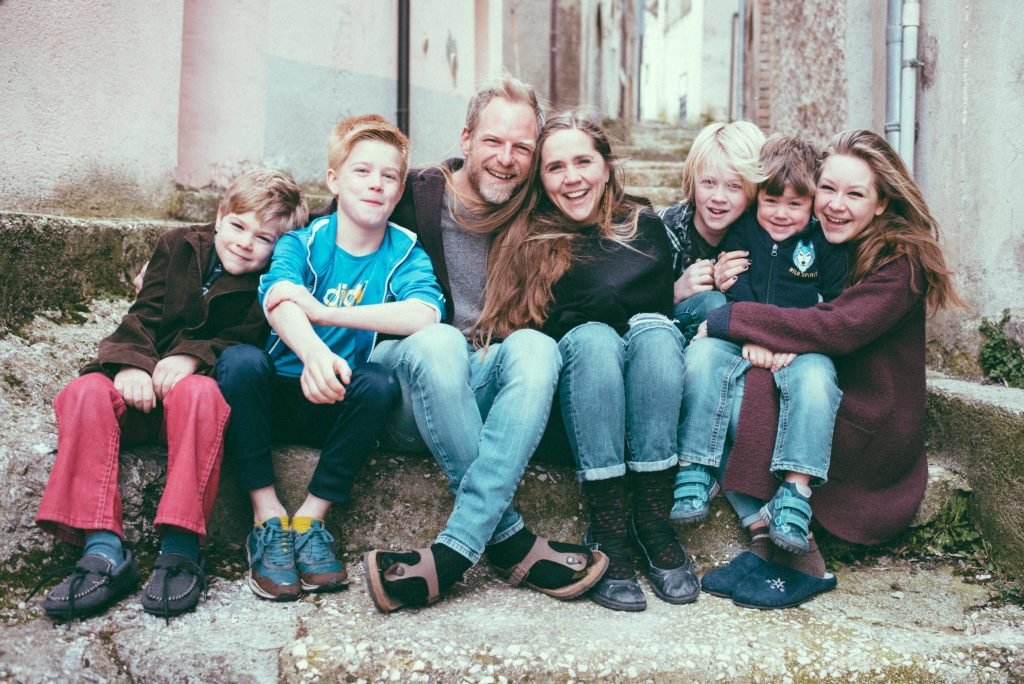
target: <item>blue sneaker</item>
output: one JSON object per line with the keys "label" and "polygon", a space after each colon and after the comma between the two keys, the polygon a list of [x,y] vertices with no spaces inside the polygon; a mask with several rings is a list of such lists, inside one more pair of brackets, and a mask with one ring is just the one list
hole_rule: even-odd
{"label": "blue sneaker", "polygon": [[710,501],[719,491],[719,485],[706,466],[697,464],[679,467],[675,477],[674,504],[669,516],[672,521],[694,524],[702,522],[707,518],[709,513]]}
{"label": "blue sneaker", "polygon": [[812,515],[809,498],[802,495],[795,483],[784,482],[775,495],[760,511],[762,520],[769,524],[769,536],[775,545],[794,554],[805,555],[809,552],[809,525]]}
{"label": "blue sneaker", "polygon": [[295,532],[283,529],[279,518],[275,517],[255,526],[248,536],[246,547],[250,569],[247,578],[249,586],[257,596],[274,601],[291,601],[297,599],[300,593],[299,577],[294,558]]}
{"label": "blue sneaker", "polygon": [[347,573],[332,551],[333,536],[323,527],[322,520],[313,520],[308,531],[295,535],[295,554],[302,590],[309,592],[327,592],[347,587],[348,578]]}

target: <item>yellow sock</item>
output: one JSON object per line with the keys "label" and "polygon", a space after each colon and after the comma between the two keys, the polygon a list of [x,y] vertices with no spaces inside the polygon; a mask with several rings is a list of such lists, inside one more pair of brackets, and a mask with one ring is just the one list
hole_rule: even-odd
{"label": "yellow sock", "polygon": [[298,535],[306,532],[311,528],[311,523],[315,520],[320,522],[322,527],[325,527],[323,520],[318,518],[302,516],[294,516],[292,519],[292,528]]}
{"label": "yellow sock", "polygon": [[[290,523],[288,515],[276,517],[280,522],[281,527],[284,531],[290,529]],[[255,522],[253,527],[261,527],[267,522],[265,521],[261,522]]]}

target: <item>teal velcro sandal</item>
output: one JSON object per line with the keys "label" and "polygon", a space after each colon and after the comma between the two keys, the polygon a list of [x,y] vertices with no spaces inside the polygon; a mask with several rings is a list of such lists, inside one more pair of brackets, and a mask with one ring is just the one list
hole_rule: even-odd
{"label": "teal velcro sandal", "polygon": [[719,491],[719,485],[706,466],[695,464],[691,464],[687,466],[680,467],[675,477],[674,504],[669,516],[672,521],[687,523],[701,523],[708,517],[710,501]]}
{"label": "teal velcro sandal", "polygon": [[761,517],[769,526],[769,535],[772,542],[784,550],[800,555],[806,555],[809,550],[809,526],[812,515],[809,499],[800,493],[795,483],[784,482],[775,495],[761,510]]}

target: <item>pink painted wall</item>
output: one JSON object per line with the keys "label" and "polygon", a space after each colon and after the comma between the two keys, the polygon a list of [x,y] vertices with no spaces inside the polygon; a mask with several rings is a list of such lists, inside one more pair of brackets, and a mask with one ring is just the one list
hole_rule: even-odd
{"label": "pink painted wall", "polygon": [[61,2],[0,2],[0,188],[0,208],[36,210],[69,205],[84,213],[111,213],[165,202],[172,185],[177,146],[177,135],[182,4],[171,0],[156,2],[66,0]]}

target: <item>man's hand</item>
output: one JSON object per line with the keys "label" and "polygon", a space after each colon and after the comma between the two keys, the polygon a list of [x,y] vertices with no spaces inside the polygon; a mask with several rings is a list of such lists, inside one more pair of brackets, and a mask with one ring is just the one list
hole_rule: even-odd
{"label": "man's hand", "polygon": [[273,311],[281,302],[289,301],[297,305],[302,311],[310,322],[314,324],[323,324],[325,314],[328,308],[320,302],[307,290],[302,286],[292,283],[283,282],[274,286],[265,301],[265,307],[268,312]]}
{"label": "man's hand", "polygon": [[717,289],[723,292],[728,291],[736,281],[739,274],[748,269],[750,265],[749,252],[738,250],[734,251],[721,253],[714,266],[714,284]]}
{"label": "man's hand", "polygon": [[708,259],[698,259],[686,269],[682,275],[674,282],[674,303],[678,303],[697,294],[714,289],[714,266],[712,261]]}
{"label": "man's hand", "polygon": [[152,386],[157,398],[163,400],[180,380],[188,375],[195,373],[200,363],[200,358],[185,354],[169,355],[160,360],[155,367],[152,378]]}
{"label": "man's hand", "polygon": [[769,350],[756,344],[748,343],[742,347],[742,357],[756,367],[767,369],[771,369],[775,354]]}
{"label": "man's hand", "polygon": [[300,381],[304,395],[311,403],[320,404],[330,404],[342,401],[345,396],[345,386],[351,381],[351,369],[344,359],[330,351],[325,345],[303,358],[304,366]]}
{"label": "man's hand", "polygon": [[124,400],[126,405],[147,414],[156,406],[152,377],[145,371],[136,367],[126,366],[121,368],[115,376],[113,382],[116,390]]}

